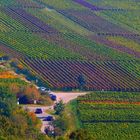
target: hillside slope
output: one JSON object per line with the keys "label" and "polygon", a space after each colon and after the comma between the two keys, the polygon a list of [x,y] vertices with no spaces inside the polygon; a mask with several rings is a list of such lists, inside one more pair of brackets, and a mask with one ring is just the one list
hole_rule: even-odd
{"label": "hillside slope", "polygon": [[120,1],[108,0],[105,1],[101,0],[96,1],[88,0],[14,0],[2,0],[0,3],[0,55],[3,54],[17,58],[21,64],[28,68],[43,80],[52,88],[69,90],[78,88],[88,90],[138,91],[140,91],[140,16],[139,12],[140,8],[140,2],[133,0],[125,1],[127,0],[118,0]]}

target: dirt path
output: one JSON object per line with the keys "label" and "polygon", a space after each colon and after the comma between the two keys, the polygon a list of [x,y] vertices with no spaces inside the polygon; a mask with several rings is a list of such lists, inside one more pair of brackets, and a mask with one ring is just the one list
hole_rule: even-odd
{"label": "dirt path", "polygon": [[77,98],[78,96],[87,94],[89,92],[52,92],[52,94],[56,95],[57,99],[57,101],[62,100],[63,100],[64,103],[67,103],[72,100]]}

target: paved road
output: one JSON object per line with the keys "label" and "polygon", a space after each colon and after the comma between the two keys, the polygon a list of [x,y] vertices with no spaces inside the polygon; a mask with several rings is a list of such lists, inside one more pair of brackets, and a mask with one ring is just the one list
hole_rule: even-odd
{"label": "paved road", "polygon": [[51,122],[45,121],[42,120],[51,114],[47,114],[46,111],[46,110],[51,109],[53,109],[53,106],[24,106],[25,111],[27,109],[31,112],[36,112],[34,111],[38,108],[41,108],[43,112],[42,114],[36,114],[36,116],[40,119],[42,123],[41,132],[44,133],[46,132],[44,131],[46,127],[50,127],[51,130],[55,129],[54,128],[51,124]]}
{"label": "paved road", "polygon": [[79,96],[87,94],[89,92],[52,92],[52,94],[56,95],[57,99],[57,101],[62,100],[63,100],[63,103],[67,103],[72,100],[77,98]]}
{"label": "paved road", "polygon": [[[38,108],[41,108],[43,112],[42,114],[36,114],[36,116],[40,119],[42,123],[41,132],[44,133],[45,133],[44,131],[45,127],[50,127],[51,130],[55,129],[54,128],[49,122],[45,121],[42,120],[49,115],[51,114],[47,114],[46,111],[47,110],[52,109],[53,111],[53,106],[31,106],[27,105],[25,106],[24,107],[25,111],[27,109],[31,112],[36,112],[34,111]],[[54,92],[56,93],[52,92],[50,93],[56,95],[57,99],[57,101],[62,100],[63,100],[64,103],[67,103],[72,100],[78,97],[78,96],[87,94],[87,92]]]}

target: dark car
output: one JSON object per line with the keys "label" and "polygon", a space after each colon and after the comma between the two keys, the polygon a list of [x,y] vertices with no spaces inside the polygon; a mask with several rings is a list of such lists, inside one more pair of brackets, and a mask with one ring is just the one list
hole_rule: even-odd
{"label": "dark car", "polygon": [[42,109],[41,108],[37,108],[35,111],[36,114],[42,114]]}
{"label": "dark car", "polygon": [[48,116],[44,119],[42,120],[44,121],[53,121],[53,116]]}
{"label": "dark car", "polygon": [[50,94],[49,94],[51,99],[54,101],[56,101],[56,95]]}

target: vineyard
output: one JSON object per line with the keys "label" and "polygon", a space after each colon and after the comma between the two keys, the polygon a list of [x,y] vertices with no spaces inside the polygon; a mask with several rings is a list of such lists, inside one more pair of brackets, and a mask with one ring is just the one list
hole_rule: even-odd
{"label": "vineyard", "polygon": [[77,116],[81,124],[81,127],[86,129],[87,130],[92,134],[95,139],[104,140],[111,140],[111,139],[116,140],[118,139],[123,140],[130,139],[128,140],[136,139],[134,140],[139,140],[140,138],[140,134],[139,136],[140,130],[139,126],[140,120],[140,112],[139,114],[140,108],[140,95],[137,91],[137,93],[126,92],[125,94],[122,92],[95,92],[88,95],[82,96],[78,98],[77,103]]}
{"label": "vineyard", "polygon": [[101,0],[58,0],[2,0],[0,3],[0,56],[5,55],[16,58],[23,67],[27,68],[41,79],[51,88],[65,90],[80,89],[84,90],[113,91],[137,92],[140,91],[140,15],[139,13],[140,9],[140,2],[135,0],[116,0],[118,1],[110,0],[105,1]]}

